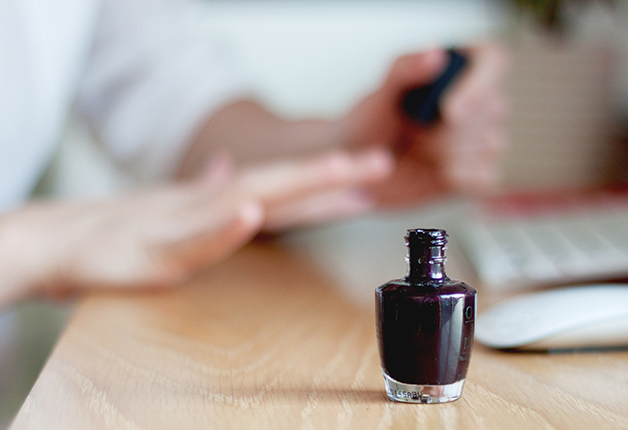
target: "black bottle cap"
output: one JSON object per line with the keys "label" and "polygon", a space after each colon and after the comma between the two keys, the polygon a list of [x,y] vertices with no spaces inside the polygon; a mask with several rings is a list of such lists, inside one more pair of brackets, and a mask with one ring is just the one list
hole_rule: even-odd
{"label": "black bottle cap", "polygon": [[420,248],[436,246],[446,246],[448,235],[445,230],[439,229],[409,229],[405,237],[406,246],[411,248],[418,247]]}

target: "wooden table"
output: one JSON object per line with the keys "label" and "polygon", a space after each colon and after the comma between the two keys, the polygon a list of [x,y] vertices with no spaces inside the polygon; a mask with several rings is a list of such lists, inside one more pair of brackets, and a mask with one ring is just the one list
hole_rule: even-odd
{"label": "wooden table", "polygon": [[463,397],[455,403],[440,405],[414,405],[391,403],[385,396],[376,345],[373,309],[363,309],[341,295],[332,282],[304,259],[274,244],[255,244],[176,291],[147,294],[98,294],[82,302],[13,424],[12,429],[231,429],[436,429],[628,429],[628,352],[565,354],[523,354],[496,352],[476,345]]}

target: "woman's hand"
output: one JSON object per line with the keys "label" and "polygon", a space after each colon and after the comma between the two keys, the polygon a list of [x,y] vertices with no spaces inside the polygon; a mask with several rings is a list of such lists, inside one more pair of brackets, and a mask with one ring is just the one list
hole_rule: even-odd
{"label": "woman's hand", "polygon": [[447,55],[442,49],[401,57],[392,67],[382,86],[358,105],[338,123],[340,139],[349,147],[384,146],[396,152],[396,167],[389,180],[370,188],[371,195],[384,206],[421,202],[445,193],[457,192],[478,193],[495,188],[498,178],[498,161],[507,141],[506,130],[507,105],[502,88],[506,65],[505,54],[497,47],[483,46],[462,50],[469,59],[469,64],[447,92],[441,104],[441,117],[439,122],[429,127],[421,127],[408,118],[401,108],[401,99],[408,90],[428,84],[440,74],[446,65]]}
{"label": "woman's hand", "polygon": [[[238,172],[224,160],[215,160],[206,175],[192,182],[99,202],[61,203],[36,202],[0,217],[0,305],[38,293],[55,296],[93,288],[142,288],[172,286],[186,279],[198,270],[215,263],[244,245],[264,227],[275,229],[295,224],[362,212],[370,208],[372,202],[356,197],[354,191],[357,187],[383,180],[391,171],[391,157],[383,150],[372,150],[356,154],[336,152],[305,160],[287,160]],[[311,203],[321,202],[320,208]]]}
{"label": "woman's hand", "polygon": [[[192,142],[178,172],[180,177],[195,177],[203,171],[207,159],[218,153],[227,153],[239,164],[275,159],[280,157],[319,153],[336,149],[362,150],[368,147],[385,148],[395,154],[395,169],[389,180],[370,187],[361,194],[352,191],[354,200],[375,201],[382,205],[416,204],[450,192],[482,192],[497,185],[498,160],[507,140],[505,131],[507,108],[502,86],[506,63],[504,52],[495,47],[481,46],[462,50],[469,59],[468,65],[447,91],[440,107],[442,115],[437,123],[429,127],[420,127],[407,117],[401,108],[402,97],[408,90],[431,83],[446,67],[447,55],[444,49],[403,56],[396,61],[380,88],[363,100],[344,117],[337,121],[313,120],[289,121],[276,117],[254,102],[240,101],[227,106],[210,118]],[[350,198],[346,195],[329,195],[319,200],[298,203],[300,210],[312,217],[316,211],[333,212],[333,208],[325,209],[325,205],[338,205],[337,201]]]}

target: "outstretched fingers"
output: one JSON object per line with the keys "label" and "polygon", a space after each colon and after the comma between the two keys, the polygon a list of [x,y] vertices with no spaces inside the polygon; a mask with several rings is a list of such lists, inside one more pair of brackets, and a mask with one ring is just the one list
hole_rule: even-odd
{"label": "outstretched fingers", "polygon": [[245,194],[256,200],[260,201],[266,206],[288,202],[310,197],[317,194],[348,187],[355,187],[383,180],[391,173],[393,166],[393,158],[388,150],[381,148],[374,148],[355,154],[348,152],[334,152],[308,160],[290,161],[285,161],[278,164],[257,168],[244,172],[238,180],[234,191]]}

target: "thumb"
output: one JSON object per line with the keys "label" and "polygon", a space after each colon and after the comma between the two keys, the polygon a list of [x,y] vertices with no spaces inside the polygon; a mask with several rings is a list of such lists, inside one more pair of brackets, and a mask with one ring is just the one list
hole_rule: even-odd
{"label": "thumb", "polygon": [[397,59],[390,70],[382,89],[395,93],[415,87],[426,85],[435,79],[443,70],[446,65],[447,55],[445,50],[441,48],[436,48],[425,52],[405,55]]}

